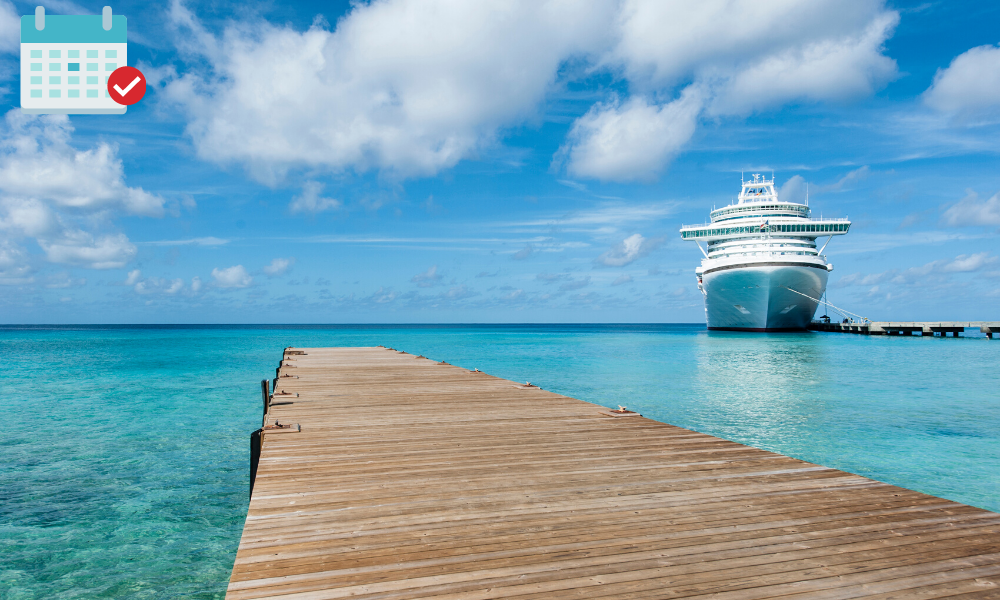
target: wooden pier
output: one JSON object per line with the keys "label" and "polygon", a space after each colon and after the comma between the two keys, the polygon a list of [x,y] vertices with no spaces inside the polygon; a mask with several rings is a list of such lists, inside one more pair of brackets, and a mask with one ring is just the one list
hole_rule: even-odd
{"label": "wooden pier", "polygon": [[619,415],[603,407],[478,372],[379,347],[375,348],[301,348],[285,352],[266,422],[298,426],[264,431],[253,493],[227,593],[229,599],[321,600],[338,598],[471,600],[497,598],[538,599],[590,598],[839,599],[1000,598],[1000,515],[626,413]]}
{"label": "wooden pier", "polygon": [[945,337],[950,333],[953,337],[957,337],[967,329],[977,329],[991,340],[995,334],[1000,334],[1000,321],[961,321],[939,322],[869,322],[827,323],[814,321],[809,325],[809,329],[817,331],[851,333],[866,335],[913,335],[918,333],[922,336],[931,336],[938,335]]}

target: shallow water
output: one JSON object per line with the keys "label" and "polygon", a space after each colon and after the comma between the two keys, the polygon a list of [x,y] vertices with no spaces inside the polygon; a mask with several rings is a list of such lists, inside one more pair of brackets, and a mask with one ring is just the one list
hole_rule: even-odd
{"label": "shallow water", "polygon": [[1000,342],[983,339],[899,338],[810,333],[772,335],[706,332],[702,326],[553,326],[119,327],[0,328],[1,392],[7,409],[0,428],[4,460],[0,461],[0,598],[223,598],[247,507],[248,435],[260,422],[259,380],[272,376],[284,346],[386,345],[613,407],[622,404],[649,417],[1000,512],[1000,375],[996,369]]}

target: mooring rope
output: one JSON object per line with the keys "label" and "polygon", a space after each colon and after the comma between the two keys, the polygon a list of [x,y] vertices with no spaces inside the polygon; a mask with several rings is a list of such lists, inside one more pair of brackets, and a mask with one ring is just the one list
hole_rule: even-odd
{"label": "mooring rope", "polygon": [[817,303],[824,304],[846,317],[851,317],[856,318],[864,322],[870,322],[869,318],[839,308],[824,300],[815,298],[786,286],[781,286],[790,291],[808,298],[817,302]]}

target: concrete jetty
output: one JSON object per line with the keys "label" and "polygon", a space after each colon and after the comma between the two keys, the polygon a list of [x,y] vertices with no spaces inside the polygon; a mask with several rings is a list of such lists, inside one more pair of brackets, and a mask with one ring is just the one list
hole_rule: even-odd
{"label": "concrete jetty", "polygon": [[967,329],[977,329],[991,340],[995,334],[1000,334],[1000,321],[957,321],[935,322],[896,322],[884,321],[839,323],[835,322],[827,323],[819,321],[814,321],[809,325],[809,329],[817,331],[851,333],[867,335],[913,335],[917,333],[923,336],[930,336],[939,335],[945,338],[949,333],[955,338]]}
{"label": "concrete jetty", "polygon": [[612,410],[521,383],[382,347],[368,348],[298,348],[286,350],[265,405],[265,426],[257,435],[259,455],[250,505],[227,592],[228,599],[316,600],[342,598],[485,600],[489,599],[648,598],[781,599],[1000,598],[1000,515],[983,510],[644,418],[634,412]]}

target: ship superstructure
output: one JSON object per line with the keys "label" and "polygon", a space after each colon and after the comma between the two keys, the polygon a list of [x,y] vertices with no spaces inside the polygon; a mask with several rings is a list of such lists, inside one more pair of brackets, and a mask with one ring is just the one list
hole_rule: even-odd
{"label": "ship superstructure", "polygon": [[711,211],[711,223],[699,225],[682,225],[682,239],[696,241],[704,256],[696,272],[699,288],[705,296],[706,317],[708,328],[761,331],[804,330],[809,323],[825,290],[829,273],[834,268],[822,253],[826,245],[817,250],[817,238],[847,234],[851,223],[846,219],[812,219],[807,197],[805,204],[778,200],[773,181],[754,173],[750,181],[744,180],[736,203]]}

